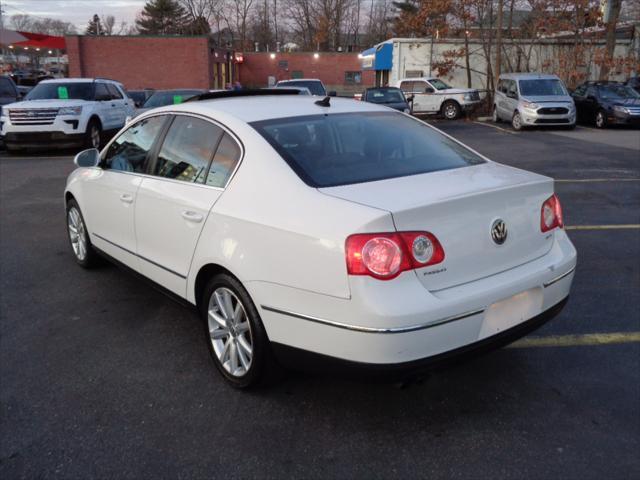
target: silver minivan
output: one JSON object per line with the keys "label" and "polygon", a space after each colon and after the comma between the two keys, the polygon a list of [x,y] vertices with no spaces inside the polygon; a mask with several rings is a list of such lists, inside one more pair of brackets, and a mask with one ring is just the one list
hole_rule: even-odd
{"label": "silver minivan", "polygon": [[493,122],[510,121],[516,131],[528,126],[562,126],[574,129],[576,120],[576,111],[574,102],[562,81],[555,75],[532,73],[511,73],[500,75],[494,97],[493,116]]}

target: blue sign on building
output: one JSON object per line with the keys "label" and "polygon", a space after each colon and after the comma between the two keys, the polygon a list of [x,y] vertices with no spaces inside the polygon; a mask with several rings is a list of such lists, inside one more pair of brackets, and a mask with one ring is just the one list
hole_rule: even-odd
{"label": "blue sign on building", "polygon": [[378,71],[391,70],[392,64],[393,45],[390,43],[382,43],[362,52],[361,53],[362,70],[373,70]]}

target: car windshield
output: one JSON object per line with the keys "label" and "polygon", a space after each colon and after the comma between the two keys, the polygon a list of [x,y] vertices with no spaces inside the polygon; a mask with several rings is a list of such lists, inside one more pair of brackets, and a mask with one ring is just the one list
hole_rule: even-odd
{"label": "car windshield", "polygon": [[484,163],[481,157],[418,120],[393,112],[367,112],[304,116],[255,122],[251,124],[280,154],[305,183],[314,187],[328,187],[373,181],[457,168]]}
{"label": "car windshield", "polygon": [[291,86],[305,87],[309,89],[312,95],[322,96],[326,96],[326,91],[320,81],[292,80],[294,81],[279,82],[278,87],[285,88]]}
{"label": "car windshield", "polygon": [[169,105],[182,103],[192,97],[204,92],[201,90],[172,90],[170,91],[161,91],[153,93],[144,104],[142,108],[152,108]]}
{"label": "car windshield", "polygon": [[429,82],[436,90],[443,90],[453,88],[444,82],[438,79],[430,79]]}
{"label": "car windshield", "polygon": [[389,103],[404,103],[405,99],[400,89],[373,89],[367,91],[366,101],[374,103],[384,104]]}
{"label": "car windshield", "polygon": [[607,99],[631,99],[640,98],[640,95],[631,88],[627,86],[623,85],[604,85],[599,87],[599,93],[602,98]]}
{"label": "car windshield", "polygon": [[50,83],[40,83],[33,88],[24,99],[29,100],[68,100],[93,100],[94,92],[94,86],[93,82],[67,82],[69,83],[57,82]]}
{"label": "car windshield", "polygon": [[557,79],[533,79],[529,80],[519,80],[520,92],[522,96],[564,96],[568,95],[561,81]]}

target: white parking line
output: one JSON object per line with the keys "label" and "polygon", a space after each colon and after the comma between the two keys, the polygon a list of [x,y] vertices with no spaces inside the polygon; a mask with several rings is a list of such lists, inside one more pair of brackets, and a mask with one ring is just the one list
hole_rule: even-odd
{"label": "white parking line", "polygon": [[508,130],[504,128],[498,126],[494,124],[483,122],[477,121],[473,121],[473,123],[496,129],[506,133],[511,134],[517,135],[521,132],[512,131],[514,130]]}

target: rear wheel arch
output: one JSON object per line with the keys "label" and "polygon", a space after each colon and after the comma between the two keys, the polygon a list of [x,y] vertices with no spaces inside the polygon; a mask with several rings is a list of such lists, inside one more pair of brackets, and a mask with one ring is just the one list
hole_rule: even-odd
{"label": "rear wheel arch", "polygon": [[196,306],[200,307],[204,290],[208,282],[213,276],[224,273],[233,277],[240,281],[233,273],[221,265],[213,263],[209,263],[202,266],[197,273],[194,284],[194,293]]}

